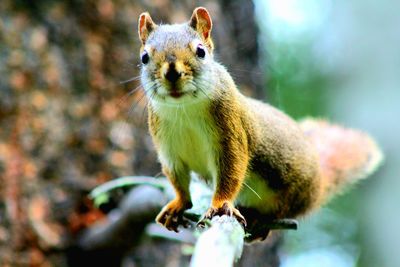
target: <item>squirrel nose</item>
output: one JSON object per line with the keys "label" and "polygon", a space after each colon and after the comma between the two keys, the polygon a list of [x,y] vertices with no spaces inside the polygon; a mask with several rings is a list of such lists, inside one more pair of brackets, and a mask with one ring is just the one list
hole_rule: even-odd
{"label": "squirrel nose", "polygon": [[175,68],[175,64],[173,63],[172,62],[169,66],[167,73],[165,74],[165,78],[172,83],[174,83],[181,77],[181,73],[177,72]]}

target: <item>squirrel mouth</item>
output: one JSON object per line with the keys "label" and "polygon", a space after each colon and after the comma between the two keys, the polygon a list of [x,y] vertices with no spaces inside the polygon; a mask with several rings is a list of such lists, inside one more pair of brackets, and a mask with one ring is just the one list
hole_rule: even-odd
{"label": "squirrel mouth", "polygon": [[184,93],[179,91],[174,88],[170,91],[170,96],[174,98],[178,98],[182,96]]}

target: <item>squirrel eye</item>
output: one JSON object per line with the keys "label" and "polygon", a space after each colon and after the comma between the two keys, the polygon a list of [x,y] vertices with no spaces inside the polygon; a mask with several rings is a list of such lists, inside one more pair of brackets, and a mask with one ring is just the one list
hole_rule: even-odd
{"label": "squirrel eye", "polygon": [[141,59],[141,60],[143,64],[147,64],[149,61],[149,56],[147,52],[146,51],[142,54]]}
{"label": "squirrel eye", "polygon": [[206,54],[205,50],[203,46],[204,45],[199,44],[196,49],[196,55],[200,58],[204,58]]}

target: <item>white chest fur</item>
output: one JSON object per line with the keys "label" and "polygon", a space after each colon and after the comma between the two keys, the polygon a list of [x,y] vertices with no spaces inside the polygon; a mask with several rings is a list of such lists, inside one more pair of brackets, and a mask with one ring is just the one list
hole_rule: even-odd
{"label": "white chest fur", "polygon": [[153,103],[154,110],[159,118],[159,127],[157,137],[159,140],[159,155],[160,161],[171,169],[178,171],[185,169],[188,171],[193,171],[199,174],[204,178],[208,180],[212,179],[216,177],[216,150],[218,140],[214,122],[210,115],[208,105],[210,101],[199,101],[201,102],[186,104],[175,104]]}

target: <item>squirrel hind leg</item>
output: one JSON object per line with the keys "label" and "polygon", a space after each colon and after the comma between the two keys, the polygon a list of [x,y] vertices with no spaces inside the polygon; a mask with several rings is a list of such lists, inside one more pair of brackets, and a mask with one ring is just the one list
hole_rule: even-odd
{"label": "squirrel hind leg", "polygon": [[246,229],[246,236],[245,241],[248,243],[253,243],[259,241],[263,241],[268,238],[272,230],[297,230],[298,226],[298,221],[290,218],[278,219],[275,215],[262,213],[256,209],[244,207],[240,207],[240,210],[245,217],[248,223]]}

